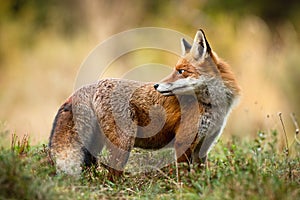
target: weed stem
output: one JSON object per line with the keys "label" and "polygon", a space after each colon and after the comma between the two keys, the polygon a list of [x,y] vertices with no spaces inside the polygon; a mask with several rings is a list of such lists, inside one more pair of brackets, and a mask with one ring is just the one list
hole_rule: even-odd
{"label": "weed stem", "polygon": [[285,125],[282,118],[282,113],[280,112],[279,111],[278,115],[280,119],[283,130],[285,136],[286,144],[286,155],[289,156],[289,146],[286,130]]}

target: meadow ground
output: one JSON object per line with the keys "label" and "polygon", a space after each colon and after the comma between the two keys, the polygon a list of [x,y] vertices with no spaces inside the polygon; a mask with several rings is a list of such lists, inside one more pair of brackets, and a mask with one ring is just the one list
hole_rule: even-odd
{"label": "meadow ground", "polygon": [[11,148],[1,149],[0,154],[0,199],[125,199],[261,199],[278,199],[282,200],[289,199],[295,200],[300,198],[300,143],[295,139],[288,148],[280,149],[278,143],[280,136],[275,130],[269,133],[259,132],[254,140],[245,141],[240,138],[234,137],[225,142],[219,141],[209,156],[207,169],[187,171],[188,167],[183,164],[179,164],[179,172],[180,182],[176,174],[176,165],[172,164],[163,169],[146,173],[134,174],[125,174],[123,178],[114,182],[108,180],[108,172],[100,167],[86,170],[80,178],[69,177],[64,175],[55,175],[55,170],[48,155],[47,145],[29,146],[28,137],[20,139],[13,135]]}

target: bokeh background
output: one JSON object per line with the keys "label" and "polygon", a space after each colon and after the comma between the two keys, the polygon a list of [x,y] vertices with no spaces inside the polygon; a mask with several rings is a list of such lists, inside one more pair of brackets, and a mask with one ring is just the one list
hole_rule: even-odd
{"label": "bokeh background", "polygon": [[[285,1],[281,0],[274,1],[268,0],[261,1],[233,0],[229,1],[211,0],[162,1],[158,0],[145,1],[141,0],[124,1],[72,0],[50,0],[46,1],[34,0],[9,0],[1,2],[0,7],[0,124],[1,144],[8,144],[11,132],[20,135],[29,134],[33,144],[47,142],[55,113],[62,102],[73,92],[77,74],[81,64],[88,55],[97,45],[113,35],[130,29],[142,27],[159,27],[173,29],[193,37],[198,28],[204,29],[212,47],[220,56],[230,63],[243,89],[243,94],[239,106],[233,111],[222,138],[238,135],[242,138],[250,138],[255,136],[259,130],[268,132],[276,129],[283,136],[282,126],[278,116],[281,111],[287,132],[291,141],[294,134],[295,126],[289,115],[293,113],[300,119],[300,45],[299,41],[300,21],[300,1],[296,0]],[[116,66],[121,65],[126,68],[111,67],[105,76],[121,76],[132,67],[152,62],[160,63],[173,67],[177,61],[177,57],[162,51],[158,52],[149,49],[135,52],[125,55],[111,65]],[[156,81],[161,74],[146,75],[145,80],[151,80]]]}

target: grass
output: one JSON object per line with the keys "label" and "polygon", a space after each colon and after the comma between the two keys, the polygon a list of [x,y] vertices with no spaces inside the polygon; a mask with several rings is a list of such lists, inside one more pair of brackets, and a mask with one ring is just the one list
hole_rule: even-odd
{"label": "grass", "polygon": [[11,149],[2,148],[0,152],[0,199],[120,199],[226,199],[300,199],[300,144],[294,142],[292,146],[288,147],[291,153],[287,155],[285,149],[279,150],[278,144],[279,136],[276,131],[269,133],[259,132],[254,140],[247,141],[234,137],[226,142],[219,141],[209,156],[207,169],[187,171],[187,166],[179,164],[180,182],[177,181],[175,163],[161,170],[138,174],[125,174],[123,178],[114,182],[108,180],[108,172],[100,167],[97,169],[93,168],[85,170],[80,178],[76,178],[63,175],[55,175],[55,169],[48,155],[47,145],[30,146],[27,136],[21,140],[13,136]]}

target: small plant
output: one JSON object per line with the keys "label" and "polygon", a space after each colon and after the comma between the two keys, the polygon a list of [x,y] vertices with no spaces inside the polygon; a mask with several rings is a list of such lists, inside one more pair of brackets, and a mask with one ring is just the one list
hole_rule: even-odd
{"label": "small plant", "polygon": [[11,150],[14,152],[18,155],[25,155],[30,150],[29,137],[27,134],[24,135],[21,140],[18,137],[15,133],[13,135],[12,133]]}

